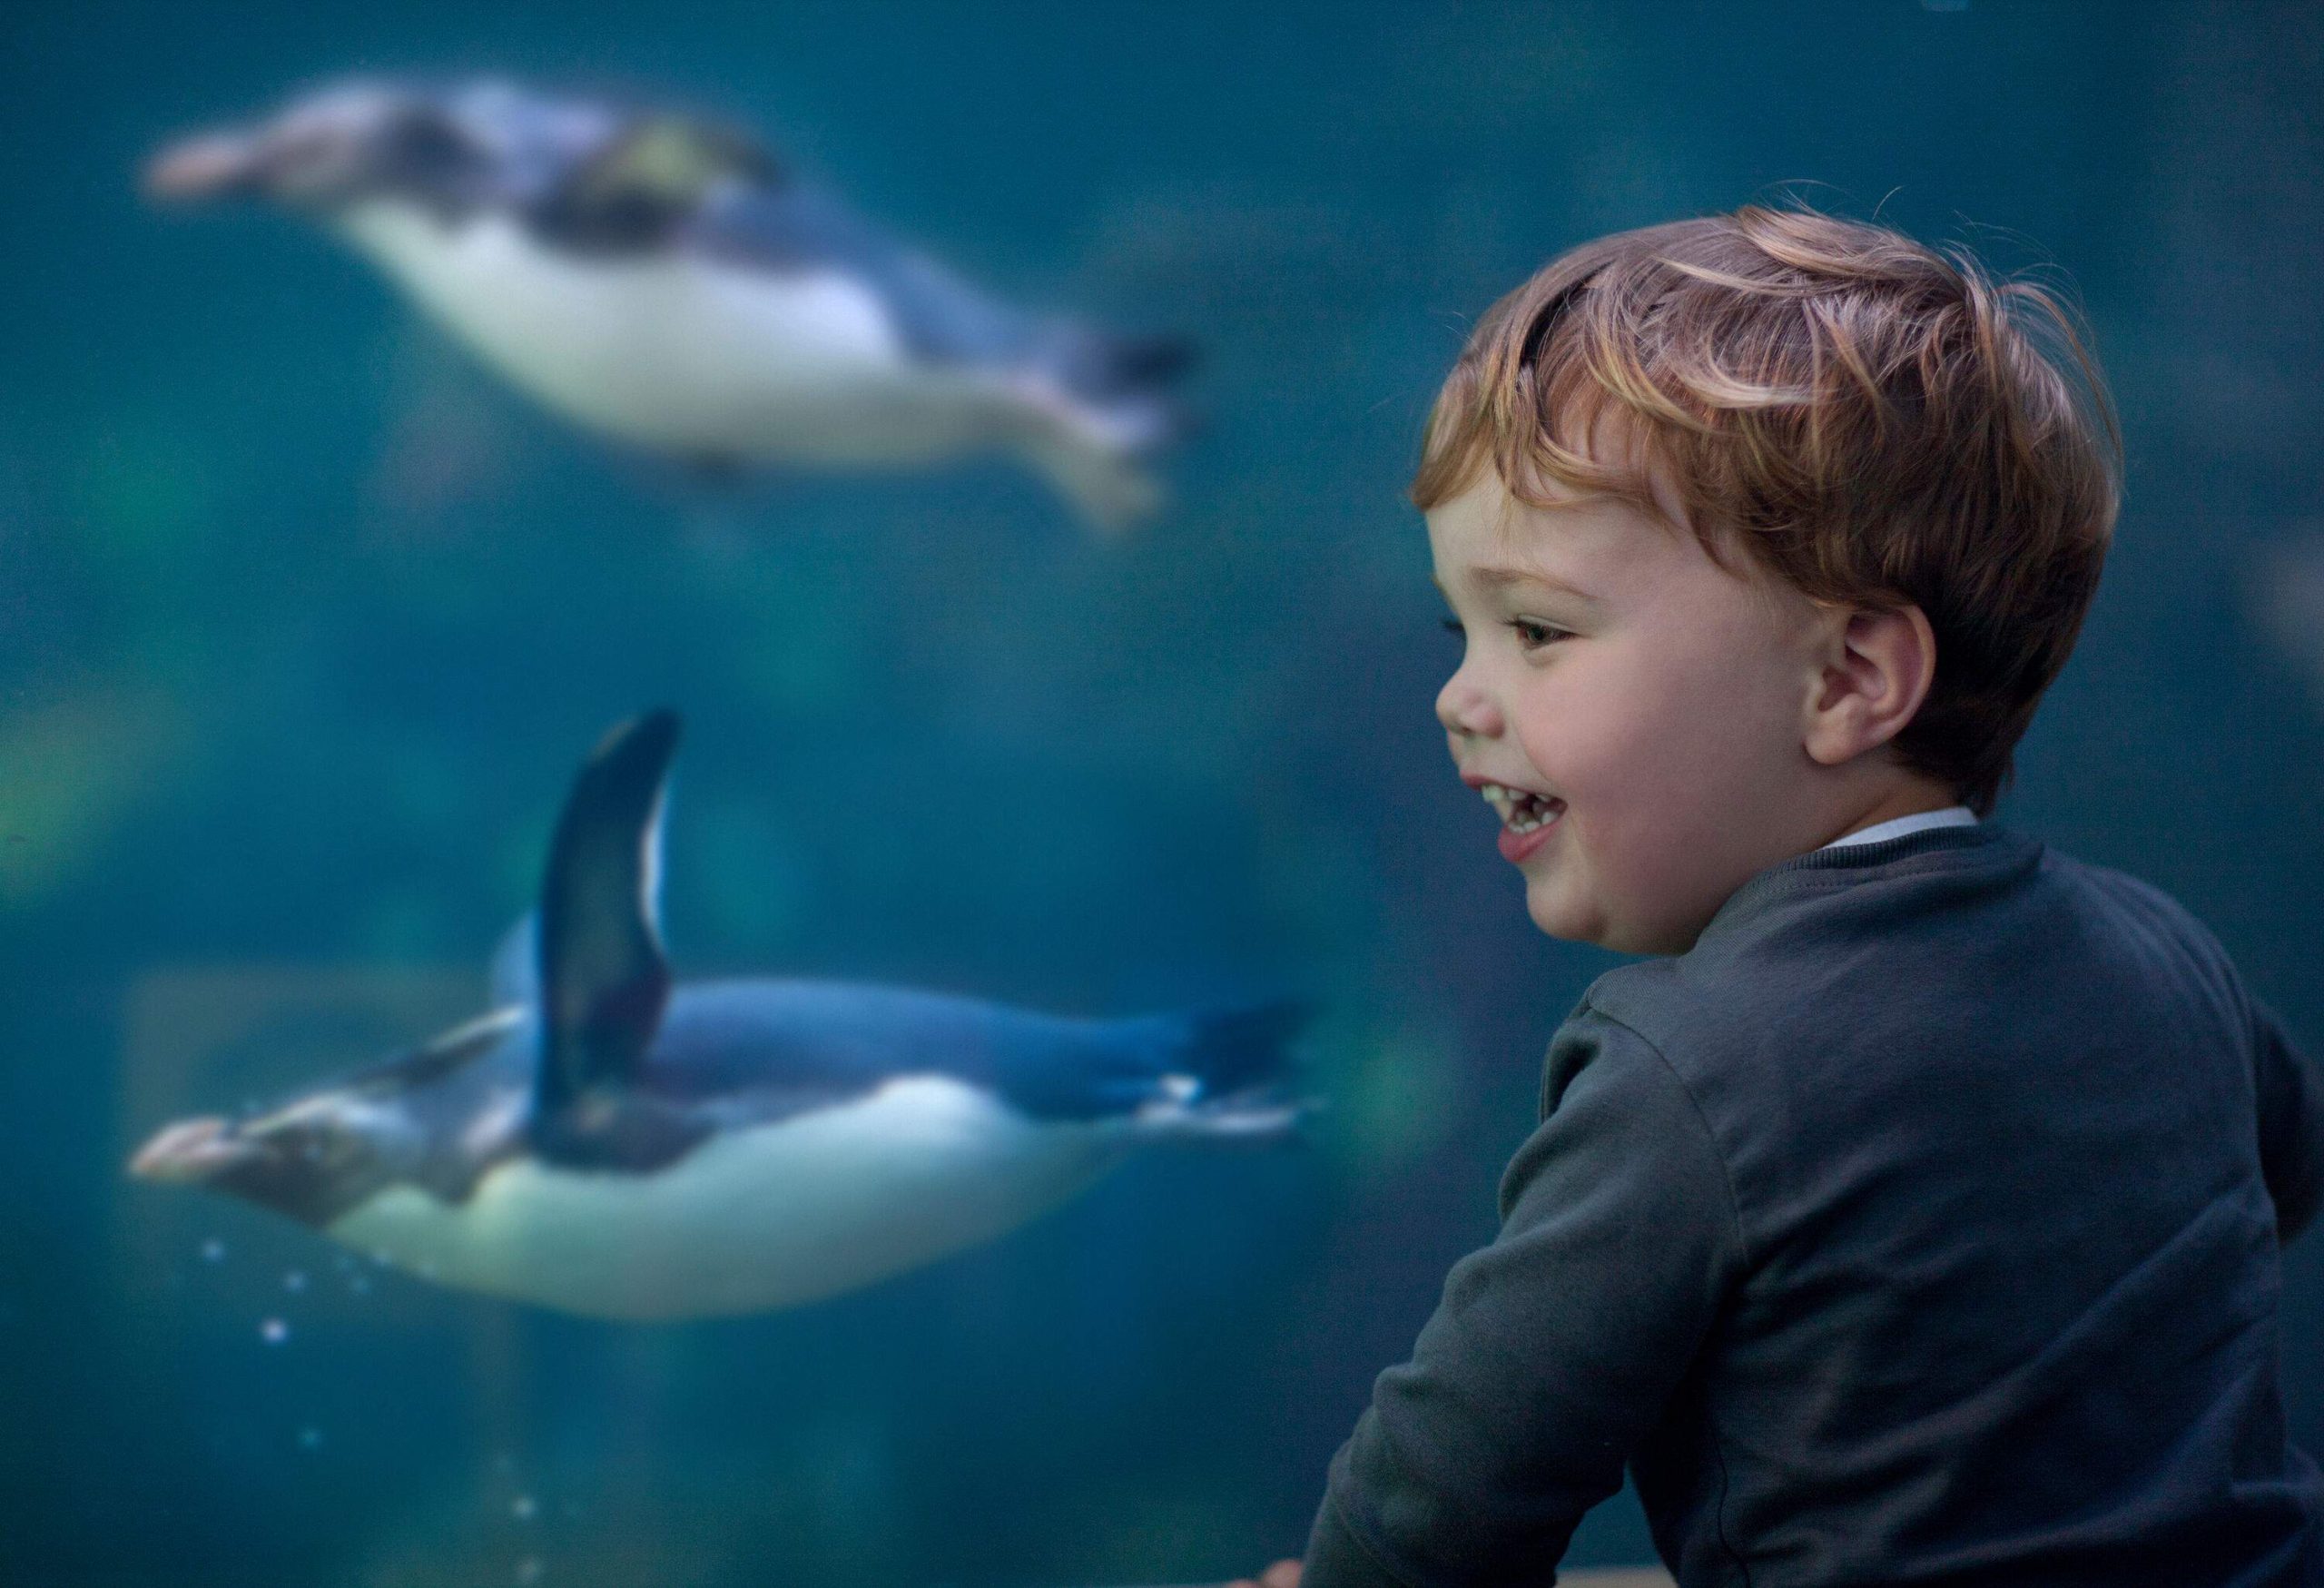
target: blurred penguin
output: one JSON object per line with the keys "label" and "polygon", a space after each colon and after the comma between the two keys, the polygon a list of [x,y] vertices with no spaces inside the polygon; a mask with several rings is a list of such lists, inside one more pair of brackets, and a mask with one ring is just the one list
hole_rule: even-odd
{"label": "blurred penguin", "polygon": [[1190,360],[1182,340],[1126,338],[1004,304],[879,230],[734,130],[664,110],[535,94],[497,79],[438,85],[363,79],[321,88],[254,127],[195,134],[167,148],[147,168],[148,192],[172,201],[254,196],[314,218],[354,246],[486,362],[553,410],[600,433],[724,474],[750,465],[904,466],[996,449],[1015,453],[1041,473],[1094,528],[1118,530],[1154,510],[1159,496],[1147,460],[1181,428],[1169,390]]}
{"label": "blurred penguin", "polygon": [[206,1116],[170,1123],[138,1151],[131,1172],[154,1181],[198,1186],[287,1215],[346,1245],[438,1282],[607,1319],[681,1320],[794,1307],[849,1291],[991,1239],[1067,1201],[1139,1151],[1284,1142],[1305,1107],[1287,1088],[1302,1011],[1286,1003],[1110,1020],[1076,1020],[912,989],[772,977],[677,981],[662,949],[662,834],[680,723],[663,710],[616,726],[576,775],[554,833],[538,902],[494,957],[490,1009],[409,1051],[241,1117]]}

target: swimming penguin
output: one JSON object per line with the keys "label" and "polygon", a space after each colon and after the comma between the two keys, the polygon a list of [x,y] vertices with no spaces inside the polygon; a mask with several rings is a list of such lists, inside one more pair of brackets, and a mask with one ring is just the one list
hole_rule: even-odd
{"label": "swimming penguin", "polygon": [[1143,459],[1181,427],[1167,389],[1189,360],[1180,340],[1123,338],[1006,306],[881,232],[735,131],[665,111],[534,94],[496,78],[435,85],[384,80],[350,80],[310,94],[256,127],[194,135],[166,149],[147,168],[148,192],[169,199],[259,196],[314,218],[345,239],[508,380],[566,419],[616,439],[720,471],[748,464],[874,466],[917,464],[996,447],[1021,455],[1099,528],[1119,528],[1151,509],[1157,495]]}
{"label": "swimming penguin", "polygon": [[1136,1150],[1151,1145],[1279,1139],[1295,1128],[1301,1107],[1280,1090],[1297,1013],[1281,1005],[1209,1014],[1082,1021],[921,991],[828,981],[747,980],[673,983],[659,931],[660,835],[679,721],[659,711],[616,727],[578,774],[556,827],[538,905],[495,956],[491,1010],[405,1054],[241,1119],[198,1118],[168,1125],[135,1153],[130,1172],[147,1179],[199,1185],[272,1208],[428,1279],[606,1318],[679,1319],[785,1307],[842,1293],[992,1238],[1069,1198]]}

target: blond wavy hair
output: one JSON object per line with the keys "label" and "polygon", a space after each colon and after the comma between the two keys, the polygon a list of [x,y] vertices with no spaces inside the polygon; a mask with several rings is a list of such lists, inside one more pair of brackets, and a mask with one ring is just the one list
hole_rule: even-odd
{"label": "blond wavy hair", "polygon": [[1463,491],[1490,467],[1515,498],[1553,508],[1545,481],[1679,518],[1725,567],[1740,556],[1816,600],[1877,610],[1918,606],[1936,636],[1936,674],[1927,698],[1892,747],[1902,762],[1950,785],[1981,815],[1992,810],[2036,705],[2069,655],[2095,588],[2118,509],[2121,448],[2112,406],[2077,318],[2057,294],[2030,281],[1996,281],[1965,252],[1941,253],[1890,230],[1807,211],[1747,207],[1732,213],[1619,233],[1570,251],[1499,301],[1479,324],[1433,404],[1412,497],[1423,511]]}

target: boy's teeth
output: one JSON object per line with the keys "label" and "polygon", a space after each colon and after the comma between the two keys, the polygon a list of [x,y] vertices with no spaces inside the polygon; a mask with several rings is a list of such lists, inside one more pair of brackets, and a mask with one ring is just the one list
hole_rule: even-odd
{"label": "boy's teeth", "polygon": [[1483,797],[1493,805],[1505,825],[1518,833],[1530,833],[1555,819],[1563,810],[1563,802],[1486,783],[1479,789]]}

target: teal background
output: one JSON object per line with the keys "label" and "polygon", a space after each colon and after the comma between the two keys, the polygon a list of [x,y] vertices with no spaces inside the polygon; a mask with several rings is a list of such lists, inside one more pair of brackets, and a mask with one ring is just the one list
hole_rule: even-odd
{"label": "teal background", "polygon": [[[2079,654],[2026,742],[2004,820],[2170,888],[2220,931],[2255,989],[2324,1044],[2314,900],[2324,876],[2324,522],[2317,509],[2324,23],[2307,6],[2164,5],[835,6],[167,6],[101,0],[14,14],[0,44],[0,1580],[28,1583],[1078,1584],[1213,1579],[1297,1550],[1329,1455],[1461,1252],[1490,1237],[1496,1172],[1528,1129],[1542,1043],[1605,956],[1533,934],[1480,804],[1450,778],[1429,702],[1452,659],[1403,488],[1424,406],[1474,316],[1552,252],[1597,233],[1792,192],[2074,283],[2121,398],[2131,465],[2120,541]],[[1314,1080],[1333,1105],[1303,1151],[1146,1159],[1020,1235],[876,1289],[793,1314],[658,1330],[604,1327],[421,1287],[241,1208],[125,1181],[125,1153],[162,1119],[318,1078],[473,1008],[490,943],[526,902],[565,778],[606,724],[659,701],[689,714],[666,894],[680,966],[872,977],[1105,1013],[1297,991],[1320,1001]],[[1009,296],[1200,339],[1202,429],[1170,466],[1173,507],[1127,544],[1094,543],[1023,473],[992,463],[889,478],[780,478],[714,492],[587,443],[480,375],[350,258],[279,216],[160,214],[137,199],[135,168],[162,139],[345,71],[476,70],[636,87],[743,118],[878,217]],[[2324,1257],[2289,1257],[2286,1384],[2298,1437],[2324,1444]],[[1577,1561],[1646,1557],[1628,1500],[1586,1524]]]}

